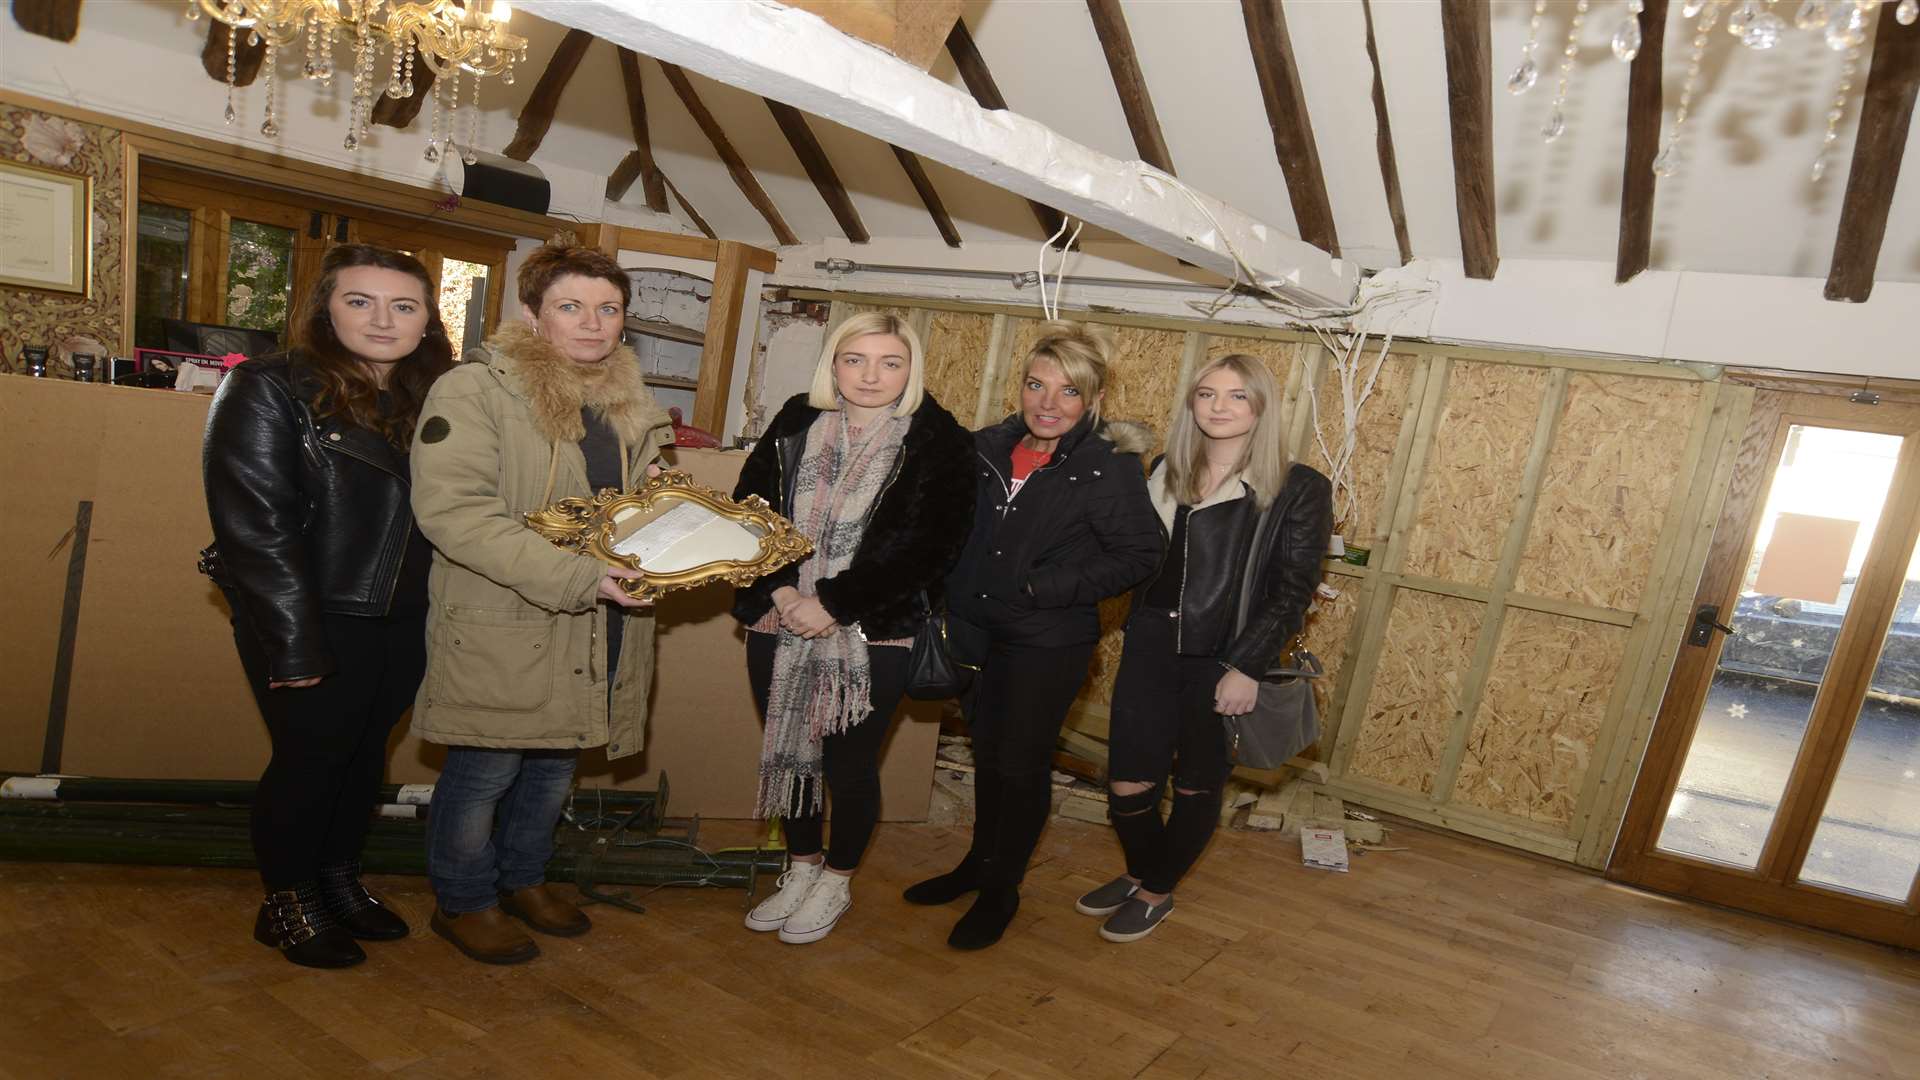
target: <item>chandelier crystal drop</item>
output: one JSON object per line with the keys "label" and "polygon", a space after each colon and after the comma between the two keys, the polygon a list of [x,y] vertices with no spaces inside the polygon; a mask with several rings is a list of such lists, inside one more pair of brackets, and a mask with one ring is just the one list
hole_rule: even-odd
{"label": "chandelier crystal drop", "polygon": [[[278,50],[297,45],[302,56],[301,76],[330,87],[334,70],[332,51],[337,38],[345,37],[352,54],[352,94],[343,146],[351,152],[366,142],[375,105],[380,97],[411,98],[418,90],[416,63],[422,63],[439,79],[456,79],[461,72],[474,80],[470,109],[477,107],[479,80],[495,76],[511,84],[515,65],[526,60],[527,40],[507,31],[511,6],[502,0],[396,0],[191,0],[185,12],[190,20],[205,14],[229,27],[226,122],[235,123],[238,115],[233,103],[237,66],[234,54],[237,34],[246,29],[250,45],[266,45],[267,87],[266,116],[260,131],[271,139],[280,133],[273,95],[273,66]],[[438,123],[428,146],[427,160],[437,159],[442,141],[450,144],[453,130],[450,116],[443,141]],[[388,68],[384,79],[379,72],[381,51],[386,52]],[[435,85],[436,121],[440,93]],[[469,131],[477,130],[476,121],[469,119]]]}
{"label": "chandelier crystal drop", "polygon": [[1547,0],[1535,0],[1529,23],[1527,40],[1523,52],[1522,62],[1512,71],[1505,84],[1508,91],[1515,95],[1524,94],[1538,82],[1539,69],[1533,57],[1538,45],[1539,30],[1547,8]]}

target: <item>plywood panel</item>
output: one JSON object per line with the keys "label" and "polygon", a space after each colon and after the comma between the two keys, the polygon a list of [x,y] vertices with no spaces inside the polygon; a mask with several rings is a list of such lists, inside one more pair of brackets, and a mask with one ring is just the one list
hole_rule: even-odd
{"label": "plywood panel", "polygon": [[1545,368],[1474,362],[1454,363],[1445,390],[1446,396],[1424,475],[1419,480],[1418,505],[1403,567],[1406,573],[1477,585],[1491,585],[1519,489],[1548,375]]}
{"label": "plywood panel", "polygon": [[1002,374],[1001,415],[1005,416],[1019,411],[1020,393],[1027,355],[1038,337],[1042,319],[1008,319],[1006,330],[1010,343],[1006,371]]}
{"label": "plywood panel", "polygon": [[933,311],[927,336],[925,384],[927,390],[965,426],[970,426],[986,364],[993,319],[990,315],[941,311]]}
{"label": "plywood panel", "polygon": [[[1394,453],[1408,407],[1416,357],[1391,352],[1382,363],[1372,392],[1360,406],[1351,466],[1352,502],[1343,490],[1336,504],[1336,529],[1348,543],[1376,551],[1383,548],[1389,523],[1381,520]],[[1338,375],[1329,365],[1315,383],[1313,399],[1317,414],[1317,436],[1303,460],[1331,476],[1329,453],[1339,454],[1345,433],[1344,398]],[[1356,394],[1363,389],[1366,375],[1372,370],[1369,358],[1356,381]]]}
{"label": "plywood panel", "polygon": [[1649,575],[1673,485],[1687,465],[1681,461],[1702,389],[1700,384],[1574,372],[1543,478],[1538,504],[1514,587],[1519,592],[1623,610],[1636,609]]}
{"label": "plywood panel", "polygon": [[1348,765],[1347,773],[1426,794],[1433,793],[1438,765],[1446,748],[1486,609],[1484,603],[1401,588],[1397,594],[1381,652]]}
{"label": "plywood panel", "polygon": [[1103,601],[1099,606],[1101,636],[1089,666],[1088,678],[1079,697],[1081,701],[1103,705],[1111,704],[1114,683],[1117,676],[1124,638],[1124,626],[1131,602],[1131,593]]}
{"label": "plywood panel", "polygon": [[1479,709],[1472,726],[1454,790],[1454,800],[1542,823],[1563,824],[1570,822],[1622,662],[1629,632],[1627,628],[1527,610],[1509,608]]}

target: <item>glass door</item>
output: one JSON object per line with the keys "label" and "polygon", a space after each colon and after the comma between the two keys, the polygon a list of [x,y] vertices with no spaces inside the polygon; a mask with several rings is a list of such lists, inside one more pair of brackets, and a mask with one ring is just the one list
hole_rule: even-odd
{"label": "glass door", "polygon": [[1920,944],[1914,894],[1920,859],[1920,602],[1915,537],[1920,488],[1920,408],[1908,405],[1856,405],[1843,398],[1762,390],[1676,665],[1609,871],[1615,878],[1895,943]]}

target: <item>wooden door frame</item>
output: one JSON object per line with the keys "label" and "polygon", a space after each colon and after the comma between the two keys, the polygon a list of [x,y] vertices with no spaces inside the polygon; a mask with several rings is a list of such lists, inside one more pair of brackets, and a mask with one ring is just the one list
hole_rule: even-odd
{"label": "wooden door frame", "polygon": [[1681,646],[1607,871],[1609,878],[1910,947],[1920,946],[1920,886],[1901,903],[1853,895],[1798,881],[1798,873],[1876,666],[1900,588],[1874,588],[1887,574],[1903,577],[1920,517],[1920,406],[1905,403],[1857,404],[1835,393],[1831,382],[1799,387],[1783,376],[1771,375],[1755,396],[1751,417],[1735,460],[1732,482],[1690,611],[1711,603],[1730,613],[1761,523],[1760,517],[1787,430],[1794,424],[1835,425],[1907,436],[1855,592],[1856,605],[1835,644],[1834,663],[1823,682],[1771,830],[1754,870],[1749,871],[1654,848],[1658,828],[1665,820],[1725,640],[1718,636],[1705,647]]}

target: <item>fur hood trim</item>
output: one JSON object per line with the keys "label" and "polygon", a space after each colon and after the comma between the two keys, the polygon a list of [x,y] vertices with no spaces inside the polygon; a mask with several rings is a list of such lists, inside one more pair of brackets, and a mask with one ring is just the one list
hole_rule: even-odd
{"label": "fur hood trim", "polygon": [[512,385],[528,403],[535,427],[550,443],[577,442],[586,435],[580,412],[584,405],[598,408],[624,444],[630,447],[643,444],[651,431],[672,422],[647,389],[637,357],[626,345],[621,345],[606,359],[604,373],[591,379],[579,377],[571,361],[536,334],[531,323],[516,321],[501,326],[485,345],[488,364]]}
{"label": "fur hood trim", "polygon": [[1155,445],[1156,438],[1152,431],[1139,423],[1121,420],[1107,420],[1099,430],[1099,434],[1113,444],[1117,452],[1143,454]]}

